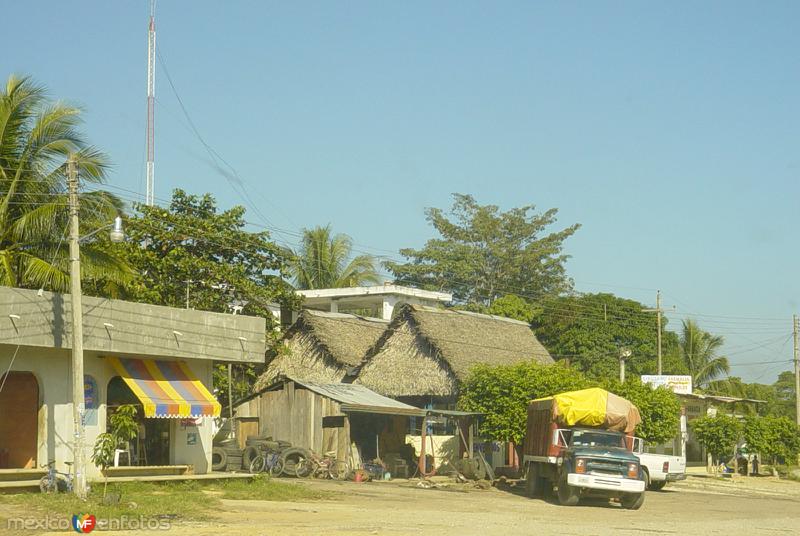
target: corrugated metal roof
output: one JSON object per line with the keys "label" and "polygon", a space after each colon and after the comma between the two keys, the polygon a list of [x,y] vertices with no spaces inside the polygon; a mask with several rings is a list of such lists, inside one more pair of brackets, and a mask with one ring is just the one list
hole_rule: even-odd
{"label": "corrugated metal roof", "polygon": [[346,405],[389,408],[407,411],[421,411],[414,407],[381,395],[361,385],[338,383],[319,383],[295,380],[291,379],[296,383],[305,387],[323,396],[325,396]]}

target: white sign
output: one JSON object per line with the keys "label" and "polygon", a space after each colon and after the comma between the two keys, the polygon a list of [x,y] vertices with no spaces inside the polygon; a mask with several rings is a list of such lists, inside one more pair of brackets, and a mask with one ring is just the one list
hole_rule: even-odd
{"label": "white sign", "polygon": [[671,390],[677,394],[692,394],[692,377],[688,375],[642,375],[640,380],[644,383],[649,384],[654,388],[664,386]]}

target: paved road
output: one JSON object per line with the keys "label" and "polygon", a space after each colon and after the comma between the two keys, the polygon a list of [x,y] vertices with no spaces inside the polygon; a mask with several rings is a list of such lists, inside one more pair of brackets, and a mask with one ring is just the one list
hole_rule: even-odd
{"label": "paved road", "polygon": [[627,511],[614,504],[599,502],[568,508],[549,502],[529,499],[510,490],[475,490],[467,492],[417,488],[389,483],[360,483],[316,482],[307,484],[335,492],[335,500],[312,503],[278,503],[242,501],[225,501],[226,510],[216,524],[177,528],[174,532],[194,536],[217,534],[304,535],[392,535],[449,534],[462,536],[575,535],[636,535],[651,534],[710,535],[797,534],[800,530],[800,485],[790,483],[753,489],[743,486],[716,485],[693,479],[690,483],[676,485],[661,492],[649,492],[642,510]]}

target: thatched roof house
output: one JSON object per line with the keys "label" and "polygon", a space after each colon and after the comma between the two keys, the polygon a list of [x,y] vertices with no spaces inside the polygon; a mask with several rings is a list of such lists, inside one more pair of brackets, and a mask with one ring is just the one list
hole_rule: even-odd
{"label": "thatched roof house", "polygon": [[527,323],[506,318],[460,311],[446,310],[408,304],[401,307],[385,332],[370,351],[358,371],[354,381],[386,396],[398,398],[409,397],[439,397],[450,399],[457,397],[460,384],[476,364],[505,365],[531,360],[544,364],[553,364],[553,359],[537,339]]}
{"label": "thatched roof house", "polygon": [[368,351],[384,332],[388,322],[377,319],[372,319],[346,314],[324,312],[313,310],[303,310],[294,324],[287,329],[282,338],[282,348],[269,359],[266,371],[259,378],[254,386],[256,391],[274,383],[278,378],[285,376],[301,380],[325,383],[338,383],[360,364]]}

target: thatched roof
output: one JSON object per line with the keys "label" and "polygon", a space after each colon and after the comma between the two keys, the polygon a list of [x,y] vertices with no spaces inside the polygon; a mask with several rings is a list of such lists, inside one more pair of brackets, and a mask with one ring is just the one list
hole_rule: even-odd
{"label": "thatched roof", "polygon": [[417,396],[421,395],[452,396],[457,394],[458,386],[476,364],[507,365],[531,360],[544,364],[553,364],[553,359],[537,339],[527,323],[502,317],[406,304],[400,308],[384,334],[369,353],[360,367],[356,381],[382,394],[390,396]]}
{"label": "thatched roof", "polygon": [[256,382],[254,389],[260,389],[272,383],[281,376],[289,376],[301,380],[323,382],[339,382],[348,372],[359,364],[384,331],[388,323],[378,319],[370,319],[349,314],[333,313],[311,310],[302,310],[294,324],[288,328],[282,337],[283,348],[272,357],[265,372]]}

